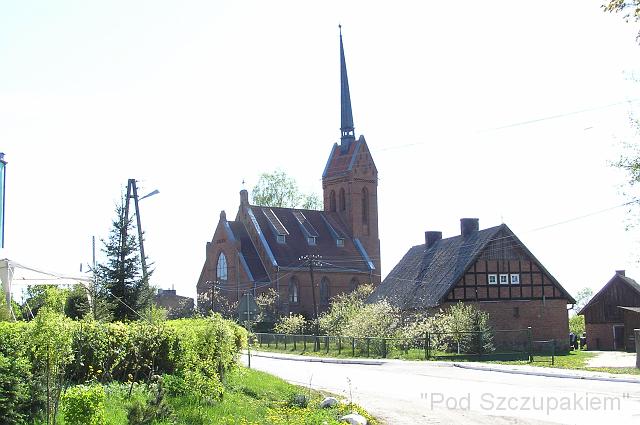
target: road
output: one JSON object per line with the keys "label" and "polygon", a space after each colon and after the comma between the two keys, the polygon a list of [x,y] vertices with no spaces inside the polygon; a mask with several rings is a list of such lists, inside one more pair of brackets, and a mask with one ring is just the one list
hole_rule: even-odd
{"label": "road", "polygon": [[640,424],[640,384],[527,375],[463,369],[448,363],[388,361],[378,365],[345,364],[312,362],[289,359],[277,359],[252,355],[251,367],[275,375],[294,383],[332,392],[363,406],[373,415],[390,425],[437,424],[539,425],[546,424],[599,424],[613,422],[617,424]]}

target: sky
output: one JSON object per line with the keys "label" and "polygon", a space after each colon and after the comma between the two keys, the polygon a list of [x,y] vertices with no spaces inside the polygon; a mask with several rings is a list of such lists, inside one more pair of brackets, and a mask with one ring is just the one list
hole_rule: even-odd
{"label": "sky", "polygon": [[423,243],[425,230],[440,230],[446,237],[458,235],[460,217],[479,217],[481,229],[505,222],[571,294],[586,286],[598,291],[620,268],[629,276],[640,280],[640,228],[628,227],[640,219],[621,205],[630,200],[625,174],[611,165],[625,152],[623,144],[638,140],[628,121],[640,106],[638,26],[601,10],[599,1],[581,0],[416,2],[410,1],[124,1],[95,2],[71,1],[0,0],[0,150],[7,161],[4,256],[39,270],[78,275],[80,265],[92,262],[91,238],[107,239],[118,200],[130,177],[138,180],[140,195],[159,189],[159,194],[139,202],[146,253],[154,264],[153,284],[192,297],[221,210],[235,218],[241,188],[251,189],[261,173],[281,168],[295,178],[303,191],[321,193],[321,175],[333,143],[339,142],[340,112],[338,23],[342,25],[356,132],[365,136],[379,173],[378,201],[383,279],[411,246]]}

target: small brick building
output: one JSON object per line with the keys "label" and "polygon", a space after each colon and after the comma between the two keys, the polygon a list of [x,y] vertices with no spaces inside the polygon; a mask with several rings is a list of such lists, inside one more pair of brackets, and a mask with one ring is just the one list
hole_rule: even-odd
{"label": "small brick building", "polygon": [[559,348],[567,348],[569,331],[567,305],[576,303],[573,298],[533,255],[505,224],[480,231],[478,219],[464,218],[461,222],[461,235],[443,239],[441,232],[425,231],[425,243],[411,248],[372,294],[370,301],[386,300],[406,313],[432,313],[458,302],[469,303],[488,313],[492,326],[497,330],[514,330],[532,328],[532,335],[535,340],[555,340]]}
{"label": "small brick building", "polygon": [[155,302],[156,306],[166,309],[168,318],[171,319],[183,318],[192,316],[194,311],[194,302],[193,298],[177,295],[177,294],[175,289],[159,289],[155,297]]}
{"label": "small brick building", "polygon": [[636,309],[640,309],[640,285],[634,280],[626,276],[624,270],[618,270],[614,275],[604,286],[581,310],[578,314],[584,315],[587,338],[587,348],[591,350],[626,350],[635,351],[633,336],[633,327],[638,325]]}
{"label": "small brick building", "polygon": [[[234,305],[247,291],[257,295],[271,289],[276,290],[278,310],[282,313],[301,313],[309,317],[314,316],[314,303],[320,312],[327,310],[330,298],[340,293],[353,290],[357,285],[364,283],[380,283],[380,244],[378,234],[377,170],[364,137],[355,137],[343,44],[340,36],[341,92],[341,142],[333,145],[322,176],[323,210],[313,210],[269,207],[250,204],[247,190],[240,191],[240,205],[234,220],[228,220],[225,211],[221,212],[213,237],[206,245],[206,258],[197,284],[198,304],[201,310],[222,308],[224,304]],[[313,280],[315,286],[312,293],[310,264],[314,267]],[[301,258],[305,256],[314,256],[314,261]]]}

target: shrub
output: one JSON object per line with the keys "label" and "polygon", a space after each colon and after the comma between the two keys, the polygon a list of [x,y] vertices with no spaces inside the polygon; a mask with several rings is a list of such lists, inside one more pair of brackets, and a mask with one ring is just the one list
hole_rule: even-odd
{"label": "shrub", "polygon": [[66,424],[73,425],[101,425],[106,424],[105,413],[105,392],[102,385],[95,384],[90,386],[82,385],[69,388],[62,397],[62,408]]}
{"label": "shrub", "polygon": [[359,285],[355,290],[350,293],[342,293],[332,298],[330,309],[320,316],[319,320],[322,331],[330,335],[345,335],[346,328],[350,321],[360,313],[365,305],[365,301],[373,291],[373,286],[369,284]]}
{"label": "shrub", "polygon": [[31,379],[30,363],[23,357],[17,357],[13,355],[9,357],[0,353],[0,423],[8,425],[24,423],[30,416],[30,407],[31,399],[30,388],[28,383]]}
{"label": "shrub", "polygon": [[449,352],[456,352],[472,354],[483,354],[488,353],[494,350],[493,339],[494,335],[494,331],[489,323],[489,314],[469,304],[464,304],[460,302],[453,305],[445,312],[441,312],[435,316],[430,323],[432,327],[433,336],[432,340],[436,348]]}
{"label": "shrub", "polygon": [[302,334],[307,324],[306,319],[302,315],[292,314],[288,316],[283,316],[279,318],[274,328],[275,332],[289,335]]}
{"label": "shrub", "polygon": [[570,331],[579,337],[585,332],[585,319],[583,315],[575,315],[569,319],[569,327]]}

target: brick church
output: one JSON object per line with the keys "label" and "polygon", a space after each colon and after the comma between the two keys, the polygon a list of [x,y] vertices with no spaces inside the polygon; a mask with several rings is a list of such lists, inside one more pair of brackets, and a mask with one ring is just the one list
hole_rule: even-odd
{"label": "brick church", "polygon": [[197,285],[199,308],[204,311],[221,308],[223,304],[215,300],[223,300],[230,304],[238,301],[247,292],[257,295],[271,288],[276,291],[278,298],[277,305],[280,313],[300,313],[308,317],[327,309],[332,296],[350,291],[361,283],[380,283],[380,245],[378,231],[377,170],[363,135],[356,140],[342,38],[340,33],[341,119],[341,141],[333,145],[322,175],[323,211],[251,205],[247,190],[240,191],[240,204],[235,218],[229,221],[223,210],[211,240],[206,245],[206,257]]}

